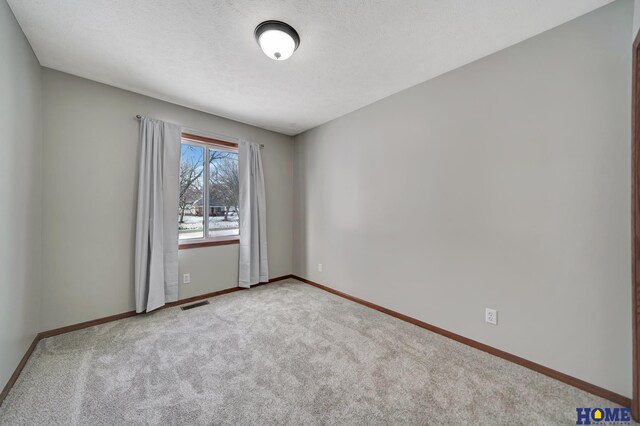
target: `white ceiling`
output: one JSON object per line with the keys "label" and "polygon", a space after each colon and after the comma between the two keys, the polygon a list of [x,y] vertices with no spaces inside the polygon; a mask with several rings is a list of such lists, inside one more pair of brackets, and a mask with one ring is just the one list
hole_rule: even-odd
{"label": "white ceiling", "polygon": [[[290,135],[299,133],[426,80],[514,44],[611,2],[605,0],[220,0],[7,0],[42,65],[107,84]],[[278,62],[266,58],[253,38],[253,30],[258,23],[271,19],[282,20],[296,28],[301,38],[300,48],[288,61]]]}

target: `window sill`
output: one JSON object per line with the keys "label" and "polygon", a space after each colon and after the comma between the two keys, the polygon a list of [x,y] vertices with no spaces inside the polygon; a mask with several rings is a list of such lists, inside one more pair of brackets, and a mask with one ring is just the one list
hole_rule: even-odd
{"label": "window sill", "polygon": [[179,250],[206,247],[215,246],[228,245],[239,244],[239,236],[232,237],[221,239],[211,240],[192,242],[185,242],[179,243]]}

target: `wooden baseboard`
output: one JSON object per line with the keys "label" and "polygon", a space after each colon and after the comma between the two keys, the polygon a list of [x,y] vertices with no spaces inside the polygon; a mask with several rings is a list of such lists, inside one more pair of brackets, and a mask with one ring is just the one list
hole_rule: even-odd
{"label": "wooden baseboard", "polygon": [[[270,279],[268,283],[271,283],[288,279],[293,278],[294,276],[293,274],[289,274],[287,275],[286,275]],[[265,284],[267,283],[262,283],[259,285]]]}
{"label": "wooden baseboard", "polygon": [[87,328],[106,323],[123,319],[137,315],[136,311],[131,311],[123,313],[117,314],[105,317],[71,325],[49,330],[44,331],[40,333],[41,338],[47,338],[58,335],[82,329]]}
{"label": "wooden baseboard", "polygon": [[631,407],[631,399],[624,396],[574,377],[493,347],[432,325],[408,316],[358,298],[293,274],[293,278],[318,288],[378,311],[462,343],[506,360],[530,369],[592,394],[606,399],[625,407]]}
{"label": "wooden baseboard", "polygon": [[[126,312],[84,322],[41,332],[36,335],[31,345],[21,360],[13,374],[8,381],[0,394],[0,406],[16,381],[36,346],[38,342],[42,339],[110,322],[119,320],[138,315],[145,315],[145,313],[138,314],[135,310]],[[230,293],[237,291],[247,290],[246,288],[234,287],[183,299],[169,303],[158,309],[163,309],[177,306]],[[270,279],[268,283],[266,282],[252,286],[252,288],[266,284],[292,278],[294,276],[290,274]]]}
{"label": "wooden baseboard", "polygon": [[20,374],[27,362],[32,353],[41,339],[40,333],[35,336],[33,341],[22,358],[16,369],[8,381],[0,394],[0,407],[13,386],[17,380]]}
{"label": "wooden baseboard", "polygon": [[[136,313],[136,311],[129,311],[127,312],[113,315],[80,323],[45,331],[40,333],[42,338],[46,338],[98,325],[126,318],[138,315],[146,315],[146,313]],[[183,299],[181,299],[175,302],[171,302],[158,309],[159,310],[173,307],[188,303],[195,302],[200,300],[207,299],[237,291],[246,290],[246,289],[238,287],[234,287]],[[294,277],[291,275],[277,277],[269,280],[269,283],[279,281]],[[257,286],[267,284],[267,283],[262,283],[252,286],[253,289]]]}

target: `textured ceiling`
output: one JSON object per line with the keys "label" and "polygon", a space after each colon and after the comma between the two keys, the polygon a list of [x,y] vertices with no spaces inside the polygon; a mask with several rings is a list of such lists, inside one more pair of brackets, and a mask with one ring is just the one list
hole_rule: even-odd
{"label": "textured ceiling", "polygon": [[[42,65],[79,76],[286,134],[293,135],[333,119],[392,94],[504,48],[607,4],[608,0],[210,0],[7,0]],[[269,19],[283,20],[296,28],[301,38],[300,48],[288,61],[272,61],[262,53],[252,35],[257,23]]]}

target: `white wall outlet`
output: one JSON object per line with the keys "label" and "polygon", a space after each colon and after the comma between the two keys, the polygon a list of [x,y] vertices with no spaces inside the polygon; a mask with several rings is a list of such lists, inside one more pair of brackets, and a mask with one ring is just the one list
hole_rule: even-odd
{"label": "white wall outlet", "polygon": [[490,324],[497,325],[497,319],[498,321],[497,314],[498,314],[496,310],[488,308],[486,308],[485,315],[485,321]]}
{"label": "white wall outlet", "polygon": [[190,273],[185,273],[183,276],[183,284],[189,284],[191,282],[190,277]]}
{"label": "white wall outlet", "polygon": [[323,272],[323,264],[318,264],[318,272]]}

